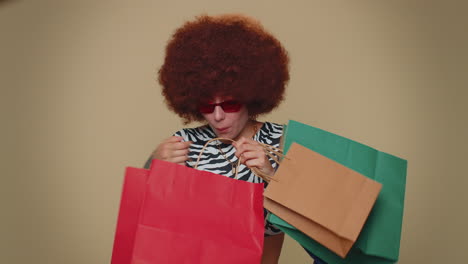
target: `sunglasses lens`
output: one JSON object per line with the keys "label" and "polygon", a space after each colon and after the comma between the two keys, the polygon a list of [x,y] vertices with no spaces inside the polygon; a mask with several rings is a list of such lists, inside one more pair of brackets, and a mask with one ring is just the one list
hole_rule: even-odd
{"label": "sunglasses lens", "polygon": [[242,105],[242,104],[236,101],[232,101],[226,101],[222,103],[221,102],[221,106],[225,112],[238,112],[240,109]]}
{"label": "sunglasses lens", "polygon": [[217,104],[201,104],[199,107],[199,111],[204,114],[208,114],[213,112],[216,106],[220,105],[224,112],[230,113],[237,112],[241,109],[242,105],[242,104],[236,101],[230,100],[229,101],[225,101],[221,103]]}
{"label": "sunglasses lens", "polygon": [[202,113],[208,114],[206,113],[212,113],[214,111],[215,107],[215,105],[211,104],[203,104],[199,106],[199,111]]}

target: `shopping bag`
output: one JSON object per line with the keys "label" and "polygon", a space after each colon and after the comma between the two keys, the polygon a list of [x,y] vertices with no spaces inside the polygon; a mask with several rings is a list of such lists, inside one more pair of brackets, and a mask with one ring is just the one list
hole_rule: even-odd
{"label": "shopping bag", "polygon": [[[378,195],[382,185],[338,163],[300,145],[293,143],[287,154],[287,158],[283,160],[275,175],[275,181],[271,181],[265,193],[265,197],[269,199],[264,206],[269,211],[281,217],[291,224],[340,256],[344,258],[356,240]],[[276,203],[293,211],[287,214],[282,214],[270,203]]]}
{"label": "shopping bag", "polygon": [[291,120],[286,129],[284,147],[286,153],[293,142],[300,144],[347,167],[356,171],[369,178],[373,179],[382,184],[382,188],[374,206],[358,238],[345,259],[340,257],[319,243],[298,230],[289,223],[277,216],[270,214],[268,220],[273,223],[286,233],[295,239],[304,247],[328,263],[349,264],[393,263],[398,262],[402,225],[406,181],[407,161],[397,157],[377,150],[373,148],[338,135]]}
{"label": "shopping bag", "polygon": [[138,223],[132,259],[133,264],[151,263],[166,264],[189,263],[193,264],[228,263],[245,263],[260,264],[262,255],[264,228],[263,205],[263,184],[258,184],[237,180],[209,172],[194,169],[180,165],[154,159],[152,164]]}
{"label": "shopping bag", "polygon": [[143,202],[145,186],[149,174],[149,170],[127,167],[125,173],[124,181],[122,190],[120,206],[117,223],[111,260],[111,264],[130,264],[131,261],[133,248],[138,221],[141,206]]}
{"label": "shopping bag", "polygon": [[355,244],[344,259],[339,256],[316,241],[312,239],[296,228],[274,214],[270,214],[268,218],[270,222],[275,224],[278,228],[295,240],[305,248],[307,249],[309,255],[313,258],[313,256],[318,257],[324,262],[330,264],[392,264],[397,262],[391,259],[368,254],[357,248],[362,236],[360,236]]}

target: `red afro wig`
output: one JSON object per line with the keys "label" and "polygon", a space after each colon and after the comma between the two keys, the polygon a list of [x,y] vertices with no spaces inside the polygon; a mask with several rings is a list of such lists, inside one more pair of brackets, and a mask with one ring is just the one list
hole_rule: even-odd
{"label": "red afro wig", "polygon": [[202,115],[198,110],[200,103],[208,101],[217,96],[224,96],[233,98],[245,104],[251,117],[255,118],[259,115],[269,112],[279,105],[284,96],[285,87],[289,79],[289,58],[287,52],[278,40],[264,29],[260,23],[251,18],[240,15],[232,15],[210,16],[203,15],[177,29],[167,45],[164,63],[159,71],[159,82],[162,86],[162,93],[166,100],[168,107],[184,119],[184,123],[204,120]]}

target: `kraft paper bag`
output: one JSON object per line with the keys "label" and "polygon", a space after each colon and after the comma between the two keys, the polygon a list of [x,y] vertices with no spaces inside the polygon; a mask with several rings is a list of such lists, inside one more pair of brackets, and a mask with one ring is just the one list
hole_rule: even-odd
{"label": "kraft paper bag", "polygon": [[[397,263],[399,256],[405,193],[407,166],[408,161],[336,134],[295,121],[290,120],[287,126],[284,138],[284,149],[286,153],[294,141],[361,174],[382,184],[382,189],[368,218],[356,242],[344,259],[305,234],[279,216],[272,214],[268,215],[268,220],[290,236],[314,254],[328,263],[345,264],[384,264]],[[278,208],[282,209],[275,204],[270,206]],[[265,205],[271,202],[265,199]]]}
{"label": "kraft paper bag", "polygon": [[281,165],[275,175],[275,181],[271,181],[265,192],[264,208],[277,215],[340,256],[344,258],[356,240],[376,200],[381,188],[381,184],[358,173],[334,161],[300,145],[293,143]]}

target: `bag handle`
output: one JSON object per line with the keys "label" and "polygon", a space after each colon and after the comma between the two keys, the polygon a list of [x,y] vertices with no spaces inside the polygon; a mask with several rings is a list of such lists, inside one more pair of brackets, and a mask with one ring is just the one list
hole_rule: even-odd
{"label": "bag handle", "polygon": [[[280,165],[280,160],[275,156],[277,156],[281,158],[288,158],[283,154],[282,153],[283,151],[279,148],[263,143],[258,142],[263,148],[265,151],[266,155],[270,157],[275,162]],[[204,145],[199,154],[195,165],[194,168],[197,169],[199,162],[204,151],[210,142],[211,143],[212,141],[219,140],[229,141],[232,143],[237,141],[227,138],[214,138],[209,140],[208,140],[206,144]],[[254,168],[250,168],[254,174],[263,179],[264,181],[269,182],[272,180],[276,181],[276,179],[272,178],[273,177],[263,172],[258,168],[256,167],[252,167]],[[237,164],[237,166],[235,170],[236,171],[234,179],[237,179],[240,163],[241,159],[239,157]]]}

